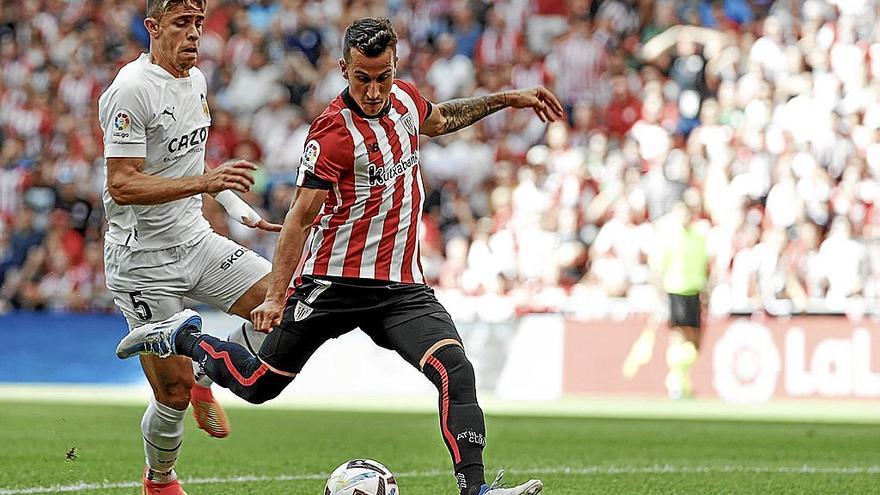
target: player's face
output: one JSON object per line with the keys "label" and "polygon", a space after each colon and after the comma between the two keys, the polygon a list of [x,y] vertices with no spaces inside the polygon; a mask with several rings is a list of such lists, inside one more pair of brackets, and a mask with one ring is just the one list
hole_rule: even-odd
{"label": "player's face", "polygon": [[349,93],[366,115],[375,115],[381,112],[388,101],[391,90],[396,67],[397,58],[393,49],[390,47],[377,57],[368,57],[356,49],[350,49],[349,61],[341,58],[339,62],[344,77],[349,83]]}
{"label": "player's face", "polygon": [[181,71],[186,71],[196,65],[199,45],[205,13],[196,3],[185,1],[175,5],[163,14],[159,20],[149,19],[144,22],[158,48],[157,55]]}

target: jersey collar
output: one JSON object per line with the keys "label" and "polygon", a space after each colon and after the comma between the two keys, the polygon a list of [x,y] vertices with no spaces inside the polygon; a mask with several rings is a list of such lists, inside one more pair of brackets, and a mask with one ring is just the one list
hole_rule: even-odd
{"label": "jersey collar", "polygon": [[360,117],[367,119],[374,119],[384,117],[390,112],[391,106],[390,96],[389,100],[380,112],[374,115],[367,115],[359,106],[354,99],[350,96],[348,86],[343,91],[341,96],[347,107]]}

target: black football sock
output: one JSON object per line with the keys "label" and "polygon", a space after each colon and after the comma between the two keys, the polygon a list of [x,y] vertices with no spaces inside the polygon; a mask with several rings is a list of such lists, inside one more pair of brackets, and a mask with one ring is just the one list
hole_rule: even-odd
{"label": "black football sock", "polygon": [[462,495],[472,495],[478,493],[485,480],[482,452],[486,444],[484,415],[477,402],[474,371],[461,346],[451,345],[440,349],[427,359],[423,372],[439,390],[439,406],[441,433],[453,460],[456,479]]}
{"label": "black football sock", "polygon": [[192,357],[193,348],[202,334],[198,328],[191,326],[179,330],[174,340],[175,354]]}
{"label": "black football sock", "polygon": [[178,333],[175,340],[175,348],[178,354],[190,356],[213,382],[231,391],[252,404],[260,404],[276,397],[292,381],[293,377],[282,375],[270,370],[267,365],[241,345],[197,332],[184,330]]}

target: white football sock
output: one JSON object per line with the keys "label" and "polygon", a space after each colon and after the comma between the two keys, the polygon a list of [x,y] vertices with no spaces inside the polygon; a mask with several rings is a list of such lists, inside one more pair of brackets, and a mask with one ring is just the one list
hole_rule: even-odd
{"label": "white football sock", "polygon": [[152,472],[152,481],[162,484],[170,482],[176,479],[176,474],[173,470],[177,460],[182,440],[186,410],[180,411],[158,402],[155,397],[151,397],[150,403],[145,412],[141,424],[144,440],[144,446],[147,466]]}

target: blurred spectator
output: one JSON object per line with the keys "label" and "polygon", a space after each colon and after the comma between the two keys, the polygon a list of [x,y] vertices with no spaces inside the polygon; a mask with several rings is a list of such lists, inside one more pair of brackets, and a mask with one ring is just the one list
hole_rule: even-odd
{"label": "blurred spectator", "polygon": [[626,135],[639,118],[641,114],[642,106],[641,101],[630,91],[627,79],[622,75],[614,77],[611,82],[611,90],[612,98],[605,111],[604,122],[608,129],[609,136],[615,139],[619,140]]}
{"label": "blurred spectator", "polygon": [[456,40],[451,34],[441,34],[437,42],[438,46],[437,55],[426,76],[427,81],[433,86],[436,99],[442,101],[466,95],[474,88],[475,78],[473,63],[469,58],[456,50]]}
{"label": "blurred spectator", "polygon": [[247,65],[240,66],[235,69],[228,87],[218,96],[221,106],[238,113],[243,117],[249,116],[268,102],[271,96],[278,86],[281,74],[280,68],[275,65],[268,64],[267,56],[262,50],[256,49],[249,55]]}
{"label": "blurred spectator", "polygon": [[451,33],[455,41],[455,49],[456,53],[469,58],[473,58],[476,46],[481,34],[482,26],[476,21],[472,7],[465,2],[457,2],[452,13],[452,26]]}
{"label": "blurred spectator", "polygon": [[506,20],[500,6],[493,6],[486,12],[487,23],[478,40],[474,52],[474,63],[478,66],[497,66],[511,63],[515,60],[518,51],[522,50],[524,46],[522,33],[515,27],[506,25]]}
{"label": "blurred spectator", "polygon": [[34,226],[34,215],[32,210],[28,208],[22,208],[15,216],[11,232],[4,231],[3,239],[2,260],[0,264],[0,280],[5,280],[10,271],[22,266],[27,258],[32,248],[39,246],[43,239],[43,234],[37,231]]}
{"label": "blurred spectator", "polygon": [[605,71],[607,67],[607,55],[603,46],[593,39],[590,20],[575,18],[570,23],[568,33],[555,42],[546,60],[548,69],[555,79],[554,89],[561,102],[569,109],[579,102],[586,101],[601,105],[606,104],[605,89]]}

